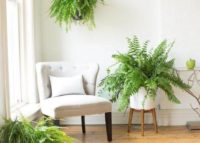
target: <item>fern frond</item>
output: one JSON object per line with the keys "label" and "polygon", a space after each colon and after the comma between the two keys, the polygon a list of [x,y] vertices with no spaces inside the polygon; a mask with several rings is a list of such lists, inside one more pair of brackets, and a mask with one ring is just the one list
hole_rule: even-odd
{"label": "fern frond", "polygon": [[158,78],[158,84],[159,88],[160,88],[165,92],[167,96],[169,101],[179,104],[180,104],[180,100],[178,100],[178,99],[174,94],[173,88],[172,87],[170,83],[167,79],[163,78]]}

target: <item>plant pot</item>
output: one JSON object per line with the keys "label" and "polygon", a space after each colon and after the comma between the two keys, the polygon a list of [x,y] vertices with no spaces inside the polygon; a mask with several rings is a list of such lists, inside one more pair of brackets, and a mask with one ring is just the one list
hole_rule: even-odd
{"label": "plant pot", "polygon": [[146,92],[145,88],[141,87],[143,88],[140,88],[138,92],[134,95],[130,97],[130,108],[136,109],[139,110],[149,110],[155,108],[156,106],[155,100],[154,100],[150,98],[149,97],[145,98],[145,95],[147,95],[147,90]]}

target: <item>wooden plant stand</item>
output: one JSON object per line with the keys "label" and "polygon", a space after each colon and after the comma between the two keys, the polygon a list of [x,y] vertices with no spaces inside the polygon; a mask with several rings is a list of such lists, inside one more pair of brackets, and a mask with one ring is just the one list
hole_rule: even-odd
{"label": "wooden plant stand", "polygon": [[139,110],[131,108],[130,108],[129,116],[128,127],[128,132],[132,131],[131,130],[132,121],[133,115],[134,110],[136,112],[140,112],[141,114],[141,135],[144,136],[144,113],[146,113],[151,112],[153,117],[154,127],[156,133],[158,133],[157,121],[156,116],[156,112],[155,108],[148,110],[143,110],[145,109]]}

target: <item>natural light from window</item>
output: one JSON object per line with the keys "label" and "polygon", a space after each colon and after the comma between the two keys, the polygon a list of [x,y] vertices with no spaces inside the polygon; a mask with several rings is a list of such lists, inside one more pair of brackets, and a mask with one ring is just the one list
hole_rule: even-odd
{"label": "natural light from window", "polygon": [[20,62],[20,28],[19,24],[20,22],[18,2],[17,0],[7,0],[7,19],[8,43],[8,49],[9,67],[9,81],[10,87],[9,91],[10,97],[10,102],[11,108],[18,106],[23,102],[21,91],[21,87]]}

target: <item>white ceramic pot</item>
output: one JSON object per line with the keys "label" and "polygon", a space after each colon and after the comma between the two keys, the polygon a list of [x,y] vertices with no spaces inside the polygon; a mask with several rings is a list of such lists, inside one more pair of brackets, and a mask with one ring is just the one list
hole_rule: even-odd
{"label": "white ceramic pot", "polygon": [[143,88],[140,88],[138,92],[134,95],[130,97],[130,108],[131,108],[139,110],[145,109],[143,110],[149,110],[155,108],[156,106],[155,100],[152,99],[148,97],[145,99],[145,95],[147,94],[147,90],[146,92],[145,88],[141,87]]}

